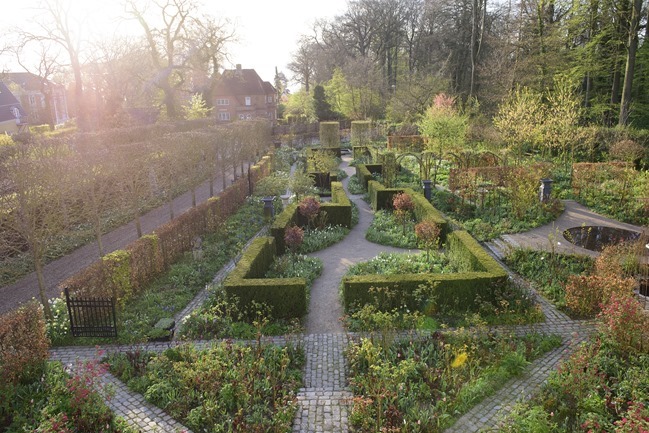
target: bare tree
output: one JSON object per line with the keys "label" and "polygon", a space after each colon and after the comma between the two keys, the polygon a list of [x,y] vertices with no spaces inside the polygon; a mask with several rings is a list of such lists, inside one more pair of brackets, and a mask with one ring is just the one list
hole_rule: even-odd
{"label": "bare tree", "polygon": [[[139,23],[144,33],[150,58],[155,69],[155,76],[154,83],[164,92],[164,103],[168,117],[174,119],[179,118],[179,113],[176,95],[176,90],[184,84],[185,78],[181,72],[187,61],[186,51],[191,13],[195,11],[196,7],[192,0],[167,0],[163,2],[149,1],[146,6],[142,7],[134,0],[126,1],[127,13]],[[162,22],[158,26],[149,21],[147,10],[149,6],[153,6],[160,13]]]}
{"label": "bare tree", "polygon": [[4,231],[15,233],[23,242],[15,246],[21,251],[24,247],[30,255],[38,281],[39,295],[47,317],[51,317],[46,290],[46,285],[43,271],[49,242],[52,237],[60,233],[63,228],[63,219],[58,206],[59,193],[57,189],[63,186],[60,181],[61,173],[53,167],[57,166],[51,160],[58,157],[63,148],[53,142],[33,144],[17,144],[14,152],[10,157],[3,159],[2,167],[10,185],[10,190],[0,195],[0,201],[3,211],[0,215],[0,227]]}
{"label": "bare tree", "polygon": [[287,67],[293,74],[293,80],[298,83],[304,86],[306,92],[309,93],[314,72],[315,60],[315,44],[303,35],[299,40],[297,50],[293,55],[294,60],[287,65]]}
{"label": "bare tree", "polygon": [[78,126],[83,130],[88,129],[87,115],[84,105],[84,88],[81,55],[81,36],[74,33],[75,23],[70,22],[72,2],[66,4],[64,0],[43,0],[39,7],[40,15],[35,17],[36,30],[32,32],[24,29],[16,29],[15,33],[19,35],[20,44],[27,44],[31,42],[39,42],[56,44],[66,52],[74,78],[74,93]]}
{"label": "bare tree", "polygon": [[[149,0],[144,7],[134,0],[127,0],[127,14],[139,23],[144,33],[148,53],[155,71],[154,83],[164,94],[164,104],[168,118],[175,119],[180,117],[177,92],[188,85],[188,72],[193,69],[194,73],[205,76],[208,83],[205,89],[189,89],[190,92],[202,91],[209,94],[216,84],[218,69],[223,59],[227,54],[225,49],[228,42],[233,41],[235,37],[234,30],[229,30],[226,22],[219,22],[208,16],[197,17],[198,7],[194,0]],[[160,22],[153,21],[150,11],[160,15]]]}

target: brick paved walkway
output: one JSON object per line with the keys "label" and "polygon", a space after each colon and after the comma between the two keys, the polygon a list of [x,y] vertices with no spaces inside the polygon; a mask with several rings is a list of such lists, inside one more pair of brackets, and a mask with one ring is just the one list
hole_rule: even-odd
{"label": "brick paved walkway", "polygon": [[[372,219],[372,215],[368,205],[357,196],[352,198],[360,210],[359,223],[342,242],[312,255],[323,260],[324,270],[311,289],[310,311],[307,317],[305,335],[293,337],[288,344],[301,343],[306,353],[304,384],[297,397],[299,407],[293,426],[293,433],[348,432],[348,411],[352,396],[347,384],[344,351],[350,339],[358,336],[345,333],[339,320],[343,312],[338,295],[338,287],[342,276],[350,264],[369,259],[382,251],[403,251],[373,244],[365,240],[364,234]],[[537,390],[561,359],[571,352],[575,345],[585,340],[592,331],[593,323],[573,321],[540,296],[536,295],[547,321],[535,325],[493,328],[494,330],[522,335],[531,332],[538,332],[562,335],[562,345],[531,364],[523,376],[512,379],[498,392],[473,408],[457,420],[447,433],[487,431],[495,426],[499,419],[510,411],[513,404],[521,398],[527,398]],[[111,384],[116,394],[108,404],[116,414],[143,432],[180,432],[189,430],[149,403],[140,395],[134,393],[107,372],[102,378],[104,383]],[[95,359],[96,348],[78,347],[53,348],[51,354],[52,360],[61,360],[70,370],[76,367],[75,359]],[[159,352],[182,343],[174,341],[169,343],[154,343],[135,346],[105,346],[106,352],[119,352],[139,349]],[[205,300],[207,294],[205,290],[176,317],[177,323]],[[234,267],[234,259],[215,276],[214,282],[218,283]],[[282,345],[287,343],[286,338],[264,338],[265,342]],[[491,244],[492,253],[497,259],[501,251],[498,245]],[[199,347],[207,347],[214,342],[193,342]],[[353,170],[345,164],[343,168],[351,174]]]}

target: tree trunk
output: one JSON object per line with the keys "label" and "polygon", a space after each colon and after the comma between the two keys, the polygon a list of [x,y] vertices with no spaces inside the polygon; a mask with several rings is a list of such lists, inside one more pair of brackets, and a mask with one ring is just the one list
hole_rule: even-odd
{"label": "tree trunk", "polygon": [[52,319],[53,317],[49,304],[48,299],[46,292],[46,287],[43,272],[42,259],[41,254],[35,253],[32,247],[32,252],[35,270],[37,278],[39,290],[39,296],[44,309],[44,314],[47,319]]}
{"label": "tree trunk", "polygon": [[635,70],[636,56],[638,45],[638,32],[641,15],[642,0],[634,0],[629,30],[628,48],[623,88],[619,114],[618,125],[623,126],[627,124],[630,112],[631,94],[633,82],[633,78]]}
{"label": "tree trunk", "polygon": [[100,257],[104,257],[104,251],[102,238],[101,221],[100,217],[96,215],[95,222],[95,235],[98,247]]}
{"label": "tree trunk", "polygon": [[139,210],[137,210],[135,214],[135,224],[138,238],[142,237],[142,230],[140,216]]}

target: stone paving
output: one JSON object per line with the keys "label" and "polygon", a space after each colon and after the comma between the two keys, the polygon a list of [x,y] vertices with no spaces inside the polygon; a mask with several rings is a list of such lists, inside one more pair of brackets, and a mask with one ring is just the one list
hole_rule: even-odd
{"label": "stone paving", "polygon": [[[351,339],[358,340],[359,335],[345,333],[339,319],[343,315],[338,295],[338,286],[342,276],[350,264],[369,259],[382,251],[404,251],[368,243],[363,236],[373,217],[368,205],[357,196],[352,196],[360,211],[359,223],[342,242],[312,255],[323,260],[324,270],[311,289],[310,310],[306,320],[306,333],[300,336],[266,338],[262,341],[274,344],[302,344],[306,354],[304,384],[297,396],[299,407],[293,426],[293,433],[349,432],[348,413],[352,397],[347,383],[344,351]],[[532,363],[523,375],[509,381],[494,395],[486,399],[457,420],[447,433],[489,431],[497,430],[497,424],[521,398],[527,398],[537,390],[564,357],[571,353],[575,346],[585,340],[594,328],[594,323],[573,321],[533,291],[546,317],[546,322],[533,325],[491,328],[492,330],[520,335],[531,332],[557,334],[563,337],[563,344]],[[102,376],[103,383],[111,385],[116,393],[108,403],[115,413],[143,432],[190,432],[187,428],[172,419],[161,410],[145,401],[141,395],[129,391],[127,386],[108,373]],[[76,360],[98,359],[97,349],[87,347],[64,347],[51,349],[51,359],[62,361],[70,371],[77,367]],[[128,351],[138,349],[158,352],[184,343],[174,341],[167,343],[152,343],[134,346],[109,345],[103,348],[107,353]],[[182,311],[176,316],[177,323],[206,299],[208,291],[204,290]],[[508,246],[502,243],[488,243],[487,247],[496,259],[500,259]],[[214,284],[218,284],[236,264],[236,258],[223,268],[214,278]],[[201,348],[208,348],[214,341],[191,342]],[[351,174],[354,170],[347,166],[348,157],[342,168]],[[533,242],[542,235],[536,234],[529,242],[529,246],[537,246]],[[510,273],[520,285],[527,283]],[[515,245],[523,244],[525,237],[519,237]]]}

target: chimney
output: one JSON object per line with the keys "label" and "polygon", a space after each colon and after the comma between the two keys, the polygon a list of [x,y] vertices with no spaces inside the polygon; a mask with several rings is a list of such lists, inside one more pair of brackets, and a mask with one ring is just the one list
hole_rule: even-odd
{"label": "chimney", "polygon": [[237,71],[241,71],[241,64],[236,64],[236,69]]}

